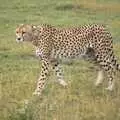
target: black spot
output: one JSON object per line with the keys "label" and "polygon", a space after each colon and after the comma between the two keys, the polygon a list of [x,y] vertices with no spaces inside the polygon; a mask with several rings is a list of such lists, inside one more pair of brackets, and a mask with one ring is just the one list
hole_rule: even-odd
{"label": "black spot", "polygon": [[59,70],[56,70],[56,72],[59,72]]}
{"label": "black spot", "polygon": [[56,67],[59,65],[57,64],[53,65]]}
{"label": "black spot", "polygon": [[60,76],[63,74],[59,73]]}

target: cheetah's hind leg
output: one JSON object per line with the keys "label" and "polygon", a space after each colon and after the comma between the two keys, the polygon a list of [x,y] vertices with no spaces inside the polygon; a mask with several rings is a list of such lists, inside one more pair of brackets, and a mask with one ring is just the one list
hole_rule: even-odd
{"label": "cheetah's hind leg", "polygon": [[114,69],[111,68],[111,69],[107,71],[108,77],[108,88],[107,86],[106,90],[113,91],[114,87],[114,83],[115,83],[114,79],[114,75],[115,73]]}
{"label": "cheetah's hind leg", "polygon": [[[96,63],[97,58],[96,58],[94,49],[90,47],[88,48],[87,49],[85,55],[85,56],[87,59],[88,60],[94,62],[95,65]],[[101,67],[98,65],[99,67],[99,69],[96,82],[95,81],[95,86],[99,86],[103,81],[104,77],[104,73]]]}

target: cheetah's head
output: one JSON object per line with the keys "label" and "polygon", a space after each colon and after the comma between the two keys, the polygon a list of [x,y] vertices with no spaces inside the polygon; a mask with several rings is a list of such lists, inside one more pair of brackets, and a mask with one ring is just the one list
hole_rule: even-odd
{"label": "cheetah's head", "polygon": [[33,37],[33,29],[35,29],[35,26],[31,25],[21,24],[23,25],[19,25],[16,29],[16,40],[17,42],[28,41],[32,41]]}

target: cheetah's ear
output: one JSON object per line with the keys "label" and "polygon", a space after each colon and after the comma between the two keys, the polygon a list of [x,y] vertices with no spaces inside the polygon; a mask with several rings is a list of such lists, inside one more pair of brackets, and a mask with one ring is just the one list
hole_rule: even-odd
{"label": "cheetah's ear", "polygon": [[36,26],[32,24],[30,24],[32,30],[33,32],[36,28]]}
{"label": "cheetah's ear", "polygon": [[23,26],[25,24],[22,23],[18,26]]}
{"label": "cheetah's ear", "polygon": [[17,24],[16,27],[20,27],[24,25],[25,24]]}
{"label": "cheetah's ear", "polygon": [[32,27],[33,32],[35,29],[36,31],[37,26],[36,25],[31,25]]}
{"label": "cheetah's ear", "polygon": [[32,28],[34,29],[38,28],[34,25],[32,25]]}

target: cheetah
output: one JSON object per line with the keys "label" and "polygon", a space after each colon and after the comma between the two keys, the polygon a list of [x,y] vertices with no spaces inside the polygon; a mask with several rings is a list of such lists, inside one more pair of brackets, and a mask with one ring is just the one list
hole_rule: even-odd
{"label": "cheetah", "polygon": [[[63,59],[78,59],[85,55],[87,53],[89,57],[93,56],[95,58],[91,60],[93,60],[96,62],[99,68],[97,80],[96,79],[95,85],[97,86],[102,83],[104,76],[104,72],[106,73],[108,80],[108,87],[105,89],[112,91],[114,87],[114,78],[116,71],[116,70],[120,70],[120,66],[117,62],[116,58],[113,52],[113,43],[111,33],[107,30],[105,26],[100,24],[95,24],[85,25],[77,27],[63,28],[45,24],[38,25],[22,24],[24,25],[19,25],[16,29],[16,40],[17,42],[28,41],[32,43],[36,48],[36,55],[39,56],[42,63],[41,66],[41,71],[40,76],[37,83],[37,87],[35,90],[34,94],[39,95],[41,95],[41,93],[45,86],[46,80],[49,72],[49,68],[51,65],[56,74],[58,82],[66,88],[67,84],[64,80],[60,64],[60,60]],[[92,51],[92,55],[91,53],[90,51]]]}

